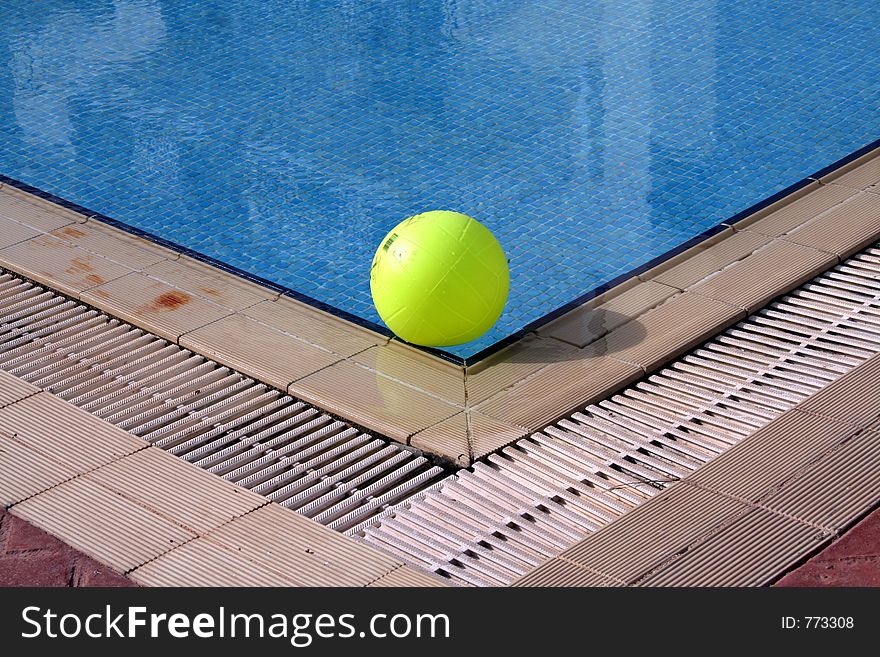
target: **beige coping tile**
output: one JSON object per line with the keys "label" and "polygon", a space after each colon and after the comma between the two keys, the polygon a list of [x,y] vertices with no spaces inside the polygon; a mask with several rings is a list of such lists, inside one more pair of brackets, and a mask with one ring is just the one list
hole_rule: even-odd
{"label": "beige coping tile", "polygon": [[821,182],[844,186],[856,189],[865,189],[872,185],[880,184],[880,149],[875,149],[836,171],[820,178]]}
{"label": "beige coping tile", "polygon": [[783,236],[784,240],[832,253],[843,260],[877,241],[880,236],[880,195],[863,193],[850,198],[845,202],[827,213],[809,221]]}
{"label": "beige coping tile", "polygon": [[880,433],[872,431],[862,431],[821,460],[810,467],[793,481],[784,486],[779,492],[762,501],[761,506],[778,513],[835,531],[839,531],[876,504],[880,497]]}
{"label": "beige coping tile", "polygon": [[672,360],[677,356],[716,334],[736,321],[745,318],[745,312],[731,305],[686,292],[673,297],[634,320],[618,328],[586,348],[597,354],[605,355],[640,366],[646,371],[650,371]]}
{"label": "beige coping tile", "polygon": [[140,273],[133,273],[85,292],[79,296],[84,301],[140,327],[176,343],[181,335],[231,314],[232,310],[194,296],[190,293],[173,287]]}
{"label": "beige coping tile", "polygon": [[472,460],[501,448],[528,434],[528,429],[495,419],[474,411],[463,411],[412,436],[410,445],[435,454],[446,456],[462,465],[470,465]]}
{"label": "beige coping tile", "polygon": [[123,573],[195,537],[193,533],[102,486],[95,481],[80,477],[67,482],[13,506],[10,512],[59,538],[81,552]]}
{"label": "beige coping tile", "polygon": [[75,297],[79,296],[84,291],[125,276],[133,270],[129,267],[119,264],[49,235],[42,235],[0,250],[0,265]]}
{"label": "beige coping tile", "polygon": [[756,250],[772,241],[771,237],[748,231],[731,233],[727,238],[699,251],[683,262],[667,269],[657,275],[651,280],[683,290],[700,281],[712,274],[750,255]]}
{"label": "beige coping tile", "polygon": [[37,387],[17,377],[0,369],[0,408],[8,405],[32,395],[40,391]]}
{"label": "beige coping tile", "polygon": [[601,587],[620,586],[622,583],[596,573],[568,560],[555,558],[544,563],[511,584],[514,587]]}
{"label": "beige coping tile", "polygon": [[389,377],[458,405],[465,405],[464,369],[460,367],[391,340],[388,344],[371,347],[351,357],[352,360]]}
{"label": "beige coping tile", "polygon": [[876,421],[880,414],[880,353],[851,370],[829,385],[813,394],[798,405],[800,410],[860,426]]}
{"label": "beige coping tile", "polygon": [[[663,272],[685,262],[699,254],[702,251],[734,234],[734,229],[730,226],[724,226],[713,235],[704,239],[697,244],[673,256],[667,258],[658,264],[638,275],[637,279],[644,281],[655,279]],[[606,294],[613,294],[617,288],[614,288]]]}
{"label": "beige coping tile", "polygon": [[576,409],[582,408],[641,377],[644,371],[638,366],[591,352],[591,346],[574,353],[570,360],[556,361],[477,406],[479,412],[494,418],[535,431]]}
{"label": "beige coping tile", "polygon": [[346,357],[366,349],[372,346],[386,343],[388,338],[287,297],[281,297],[274,301],[264,301],[242,311],[248,316],[279,330],[316,345],[324,347]]}
{"label": "beige coping tile", "polygon": [[880,417],[875,422],[871,422],[864,426],[866,430],[880,433]]}
{"label": "beige coping tile", "polygon": [[12,219],[43,232],[48,232],[75,222],[85,222],[85,216],[39,198],[10,186],[3,186],[0,190],[0,217]]}
{"label": "beige coping tile", "polygon": [[365,586],[403,564],[388,555],[301,516],[276,504],[272,503],[234,520],[209,534],[209,540],[234,551],[254,562],[279,571],[303,586]]}
{"label": "beige coping tile", "polygon": [[0,216],[0,249],[4,248],[23,241],[39,236],[40,232],[23,224],[4,217]]}
{"label": "beige coping tile", "polygon": [[11,434],[8,430],[0,429],[0,508],[5,508],[73,477],[77,474],[75,469],[48,457],[11,438]]}
{"label": "beige coping tile", "polygon": [[681,556],[639,582],[639,586],[762,586],[768,584],[793,564],[831,538],[830,534],[790,519],[759,509],[752,510],[704,542],[690,549]]}
{"label": "beige coping tile", "polygon": [[318,348],[253,320],[243,315],[236,313],[182,335],[179,341],[181,346],[194,350],[243,373],[286,391],[289,384],[340,360],[339,355]]}
{"label": "beige coping tile", "polygon": [[793,195],[788,196],[734,224],[735,230],[748,230],[775,237],[781,236],[809,220],[836,206],[858,192],[842,187],[813,184]]}
{"label": "beige coping tile", "polygon": [[402,565],[367,585],[370,587],[406,587],[410,588],[419,587],[447,587],[451,586],[448,582],[439,577],[406,565]]}
{"label": "beige coping tile", "polygon": [[506,422],[502,422],[496,419],[472,410],[469,411],[471,442],[473,453],[475,459],[500,449],[527,435],[529,431],[524,427]]}
{"label": "beige coping tile", "polygon": [[534,335],[529,335],[509,347],[468,368],[466,381],[468,402],[472,406],[480,403],[519,382],[550,364],[570,360],[576,357],[580,352],[573,346],[551,338],[540,338]]}
{"label": "beige coping tile", "polygon": [[139,567],[130,573],[129,578],[144,586],[173,587],[240,587],[295,586],[299,583],[278,570],[253,561],[239,553],[204,538],[199,538],[180,546]]}
{"label": "beige coping tile", "polygon": [[753,254],[689,288],[689,292],[730,304],[752,313],[763,307],[774,298],[788,292],[826,270],[839,260],[830,253],[782,240],[776,240]]}
{"label": "beige coping tile", "polygon": [[811,462],[858,431],[856,427],[818,416],[800,412],[795,409],[787,412],[777,418],[697,470],[687,478],[688,482],[752,503],[757,502],[790,480]]}
{"label": "beige coping tile", "polygon": [[631,583],[694,544],[725,527],[751,509],[748,505],[718,494],[679,483],[673,485],[650,500],[623,515],[562,553],[561,557],[618,580]]}
{"label": "beige coping tile", "polygon": [[676,288],[653,281],[639,283],[607,301],[592,307],[583,306],[539,329],[537,334],[558,339],[578,347],[584,347],[618,327],[638,317],[649,310],[680,291]]}
{"label": "beige coping tile", "polygon": [[177,258],[178,254],[141,237],[135,236],[111,226],[90,220],[84,224],[68,225],[53,231],[50,234],[83,249],[134,270],[139,270],[168,258]]}
{"label": "beige coping tile", "polygon": [[156,447],[149,447],[96,470],[85,476],[198,534],[202,534],[232,519],[266,504],[266,498],[228,482],[224,479],[199,468]]}
{"label": "beige coping tile", "polygon": [[88,471],[132,453],[147,446],[146,442],[48,393],[42,392],[0,409],[0,428],[14,435],[16,440],[39,452],[65,464],[79,473]]}
{"label": "beige coping tile", "polygon": [[194,259],[187,256],[181,256],[177,259],[161,261],[146,268],[145,273],[180,289],[190,292],[195,296],[203,297],[222,306],[236,310],[240,310],[266,300],[274,299],[278,296],[277,292]]}
{"label": "beige coping tile", "polygon": [[879,417],[876,421],[869,423],[865,426],[865,429],[871,430],[876,432],[880,432],[880,419]]}
{"label": "beige coping tile", "polygon": [[341,361],[293,383],[287,388],[290,394],[331,412],[340,415],[400,442],[405,442],[412,435],[453,415],[462,409],[447,402],[405,385],[350,361]]}
{"label": "beige coping tile", "polygon": [[472,461],[471,448],[467,433],[467,421],[466,412],[462,411],[434,425],[416,433],[410,439],[409,444],[414,447],[435,454],[447,457],[460,466],[468,466]]}

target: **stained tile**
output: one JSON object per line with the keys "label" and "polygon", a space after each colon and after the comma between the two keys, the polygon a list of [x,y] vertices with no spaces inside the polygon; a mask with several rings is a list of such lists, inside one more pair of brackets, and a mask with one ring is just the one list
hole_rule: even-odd
{"label": "stained tile", "polygon": [[144,272],[170,285],[234,310],[240,310],[266,300],[275,298],[277,293],[269,289],[248,281],[242,278],[222,271],[214,267],[185,256],[176,259],[162,261],[147,268]]}
{"label": "stained tile", "polygon": [[82,292],[129,274],[132,269],[72,245],[67,242],[48,235],[43,235],[0,250],[0,265],[75,297],[79,296]]}
{"label": "stained tile", "polygon": [[181,335],[231,314],[232,310],[194,296],[188,292],[173,287],[140,273],[134,273],[87,291],[81,295],[82,300],[134,324],[172,341],[177,342]]}
{"label": "stained tile", "polygon": [[176,258],[177,254],[143,238],[134,236],[96,221],[89,221],[83,224],[68,225],[53,231],[50,234],[73,245],[134,270],[139,270],[168,258]]}

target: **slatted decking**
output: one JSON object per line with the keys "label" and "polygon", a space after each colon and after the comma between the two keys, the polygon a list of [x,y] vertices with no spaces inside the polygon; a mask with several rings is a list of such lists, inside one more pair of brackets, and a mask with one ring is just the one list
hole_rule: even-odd
{"label": "slatted decking", "polygon": [[364,432],[284,393],[126,323],[7,273],[0,276],[0,368],[81,408],[169,452],[326,525],[343,531],[437,481],[445,472],[411,450]]}
{"label": "slatted decking", "polygon": [[867,249],[741,322],[664,369],[607,400],[584,409],[488,457],[454,479],[448,479],[350,530],[351,534],[423,568],[471,585],[503,585],[511,582],[684,477],[880,351],[880,248]]}
{"label": "slatted decking", "polygon": [[589,406],[449,477],[418,454],[392,442],[368,434],[305,403],[192,352],[10,274],[0,274],[0,368],[209,471],[422,568],[467,585],[501,585],[511,583],[678,481],[880,351],[880,248],[871,248],[853,257],[612,398]]}

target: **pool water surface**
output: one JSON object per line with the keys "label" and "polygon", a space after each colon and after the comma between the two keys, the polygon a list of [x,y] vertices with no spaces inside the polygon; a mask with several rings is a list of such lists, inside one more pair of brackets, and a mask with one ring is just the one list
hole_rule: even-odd
{"label": "pool water surface", "polygon": [[432,209],[450,209],[472,215],[494,232],[511,258],[511,292],[506,310],[494,328],[479,340],[446,351],[468,357],[585,293],[635,268],[880,137],[880,15],[875,0],[784,0],[772,3],[743,0],[530,1],[430,0],[373,2],[258,0],[121,0],[97,2],[6,0],[0,6],[0,173],[288,288],[370,322],[380,323],[370,297],[368,274],[373,253],[387,231],[406,216]]}

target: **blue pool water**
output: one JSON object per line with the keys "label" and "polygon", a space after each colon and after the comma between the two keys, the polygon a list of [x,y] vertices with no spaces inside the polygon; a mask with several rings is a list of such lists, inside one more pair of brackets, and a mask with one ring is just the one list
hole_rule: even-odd
{"label": "blue pool water", "polygon": [[488,336],[449,352],[469,356],[582,294],[658,255],[880,136],[880,14],[875,0],[597,0],[401,0],[395,1],[173,0],[4,0],[0,5],[0,172],[377,323],[369,292],[368,267],[381,237],[402,218],[429,209],[452,209],[473,215],[494,231],[511,258],[511,294],[505,313]]}

